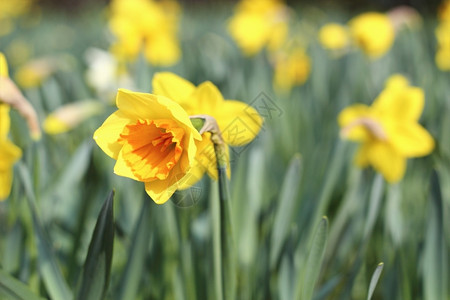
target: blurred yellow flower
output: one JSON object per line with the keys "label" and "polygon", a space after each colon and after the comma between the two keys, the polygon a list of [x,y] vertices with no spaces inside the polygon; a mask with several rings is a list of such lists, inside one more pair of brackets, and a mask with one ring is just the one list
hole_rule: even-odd
{"label": "blurred yellow flower", "polygon": [[391,47],[395,38],[395,30],[388,16],[384,14],[375,12],[367,12],[369,13],[364,13],[354,18],[349,21],[350,31],[356,45],[362,49],[369,57],[377,58],[385,54]]}
{"label": "blurred yellow flower", "polygon": [[44,121],[43,127],[44,131],[48,134],[58,134],[66,132],[72,129],[77,126],[85,120],[91,117],[100,113],[105,109],[103,104],[95,100],[86,100],[84,101],[80,101],[62,106],[47,116],[47,117]]}
{"label": "blurred yellow flower", "polygon": [[382,174],[387,181],[391,183],[399,181],[405,173],[407,158],[425,156],[432,152],[434,148],[434,141],[432,137],[418,122],[424,106],[424,94],[422,89],[410,86],[398,77],[388,81],[389,85],[383,90],[370,107],[363,104],[356,104],[344,109],[338,116],[338,122],[341,128],[341,135],[347,139],[362,143],[356,156],[356,164],[362,167],[370,165],[377,171]]}
{"label": "blurred yellow flower", "polygon": [[281,47],[287,37],[288,29],[288,7],[280,0],[241,0],[237,5],[235,14],[230,20],[228,26],[228,31],[245,55],[251,56],[256,54],[267,46],[269,50],[275,50]]}
{"label": "blurred yellow flower", "polygon": [[347,27],[340,24],[334,23],[330,23],[321,27],[319,34],[319,40],[322,46],[327,49],[334,50],[340,50],[347,47],[349,44],[350,39],[349,34]]}
{"label": "blurred yellow flower", "polygon": [[439,20],[443,22],[450,22],[450,1],[448,0],[444,0],[441,4],[439,8],[438,15]]}
{"label": "blurred yellow flower", "polygon": [[[9,105],[1,103],[1,97],[0,100],[0,202],[9,196],[13,178],[13,164],[21,157],[22,153],[21,149],[8,140],[8,135],[10,128]],[[0,78],[8,77],[8,68],[6,60],[3,54],[0,51]]]}
{"label": "blurred yellow flower", "polygon": [[197,149],[195,141],[201,141],[201,136],[193,126],[187,113],[175,102],[163,96],[129,91],[121,88],[117,95],[116,102],[118,110],[109,116],[105,121],[94,133],[94,139],[101,149],[109,156],[116,160],[114,171],[117,175],[131,178],[138,181],[145,182],[145,189],[149,196],[158,204],[165,203],[179,187],[190,175],[194,162]]}
{"label": "blurred yellow flower", "polygon": [[283,91],[288,91],[294,86],[298,85],[302,85],[308,78],[310,73],[311,67],[311,62],[309,57],[306,53],[304,49],[300,47],[295,48],[287,51],[287,53],[280,53],[276,56],[275,61],[275,68],[274,77],[273,81],[275,88],[279,89]]}
{"label": "blurred yellow flower", "polygon": [[0,36],[6,35],[10,33],[14,28],[13,19],[24,14],[28,13],[30,9],[33,2],[32,0],[4,0],[0,2]]}
{"label": "blurred yellow flower", "polygon": [[127,60],[134,60],[142,49],[147,60],[154,65],[171,65],[177,62],[180,58],[181,52],[177,35],[179,19],[179,12],[180,8],[177,2],[169,0],[158,1],[152,0],[113,0],[110,5],[110,13],[109,28],[117,39],[116,43],[112,45],[111,51],[120,58]]}
{"label": "blurred yellow flower", "polygon": [[[234,100],[224,100],[222,94],[214,84],[208,81],[202,83],[197,87],[190,82],[182,78],[175,74],[167,72],[155,73],[152,84],[153,92],[158,95],[163,95],[179,103],[187,112],[190,116],[201,115],[208,115],[214,118],[217,122],[223,139],[226,144],[233,146],[242,146],[247,144],[253,140],[261,129],[263,119],[255,109],[245,103]],[[186,188],[193,184],[202,178],[205,172],[214,179],[218,179],[217,162],[214,150],[214,146],[210,139],[210,134],[207,132],[202,135],[203,139],[196,142],[198,150],[192,176],[187,181],[182,188]],[[227,167],[228,176],[230,175],[229,162],[228,160]]]}
{"label": "blurred yellow flower", "polygon": [[450,71],[450,20],[440,22],[438,26],[435,31],[436,37],[438,44],[437,50],[435,58],[436,63],[439,69],[443,71]]}

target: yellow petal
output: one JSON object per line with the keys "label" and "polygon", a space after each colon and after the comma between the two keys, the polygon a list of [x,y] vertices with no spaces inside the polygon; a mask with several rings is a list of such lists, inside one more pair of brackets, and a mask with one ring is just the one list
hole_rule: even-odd
{"label": "yellow petal", "polygon": [[[153,199],[156,204],[162,204],[169,200],[170,198],[180,186],[179,182],[183,182],[185,176],[189,174],[178,173],[179,169],[174,172],[171,177],[166,180],[157,180],[145,183],[145,189],[148,195]],[[177,167],[178,169],[178,164]]]}
{"label": "yellow petal", "polygon": [[162,96],[158,96],[146,93],[133,92],[125,89],[119,89],[116,100],[117,107],[124,113],[133,119],[153,120],[156,119],[174,119],[186,126],[193,135],[195,139],[201,140],[200,134],[196,131],[191,122],[187,113],[180,105],[166,97]]}
{"label": "yellow petal", "polygon": [[424,107],[424,93],[422,89],[415,87],[404,87],[406,88],[385,89],[375,100],[372,106],[375,113],[382,118],[391,117],[398,120],[407,120],[416,121],[419,119]]}
{"label": "yellow petal", "polygon": [[6,170],[0,170],[0,201],[4,200],[9,196],[11,189],[13,176],[13,172],[11,168]]}
{"label": "yellow petal", "polygon": [[10,109],[9,105],[4,104],[0,104],[0,140],[2,140],[6,139],[9,132],[10,126],[10,120],[9,113]]}
{"label": "yellow petal", "polygon": [[377,171],[383,175],[388,182],[393,183],[399,181],[404,175],[406,168],[406,158],[398,153],[390,144],[377,141],[373,141],[368,146],[368,158],[370,163],[374,168]]}
{"label": "yellow petal", "polygon": [[195,163],[194,165],[186,175],[183,179],[183,180],[178,183],[178,188],[179,190],[183,190],[188,188],[192,186],[202,179],[203,176],[205,172],[205,168],[200,164],[199,163]]}
{"label": "yellow petal", "polygon": [[185,107],[186,111],[191,115],[198,114],[205,114],[212,115],[215,110],[223,108],[222,104],[224,100],[222,94],[218,89],[212,82],[206,81],[199,85],[195,91],[190,98],[190,102]]}
{"label": "yellow petal", "polygon": [[133,174],[132,170],[127,164],[125,159],[124,159],[122,151],[120,151],[118,156],[117,159],[116,163],[114,167],[114,173],[120,176],[127,177],[137,181],[140,179]]}
{"label": "yellow petal", "polygon": [[0,77],[9,77],[8,74],[8,65],[5,57],[3,53],[1,51],[0,53]]}
{"label": "yellow petal", "polygon": [[152,82],[152,92],[157,95],[162,95],[170,99],[175,101],[183,107],[188,104],[189,96],[195,91],[196,87],[192,83],[177,75],[173,73],[169,72],[159,72],[154,75]]}
{"label": "yellow petal", "polygon": [[366,127],[361,124],[357,124],[358,119],[370,117],[370,109],[367,105],[361,104],[356,104],[346,108],[339,113],[338,118],[338,123],[342,130],[341,134],[347,139],[355,141],[366,141],[370,139],[371,135],[370,131]]}
{"label": "yellow petal", "polygon": [[397,152],[406,157],[417,157],[426,155],[432,152],[434,148],[434,141],[432,137],[427,130],[417,123],[407,122],[398,123],[389,133],[391,135],[390,140],[391,143]]}
{"label": "yellow petal", "polygon": [[357,151],[355,158],[355,164],[360,167],[364,168],[368,166],[369,164],[369,159],[368,155],[369,151],[369,147],[366,145],[369,143],[365,143],[361,145]]}
{"label": "yellow petal", "polygon": [[0,170],[4,170],[12,168],[12,167],[17,160],[21,157],[22,153],[21,149],[8,140],[2,140],[4,141],[0,141]]}
{"label": "yellow petal", "polygon": [[216,119],[222,134],[223,139],[228,145],[235,146],[241,146],[247,144],[253,140],[259,132],[263,123],[263,119],[255,109],[247,104],[242,102],[231,100],[226,100],[221,105],[214,113],[213,115]]}
{"label": "yellow petal", "polygon": [[123,145],[117,142],[125,126],[132,121],[127,115],[120,111],[116,111],[108,117],[105,121],[94,133],[93,137],[96,142],[101,149],[109,156],[117,160],[120,151]]}

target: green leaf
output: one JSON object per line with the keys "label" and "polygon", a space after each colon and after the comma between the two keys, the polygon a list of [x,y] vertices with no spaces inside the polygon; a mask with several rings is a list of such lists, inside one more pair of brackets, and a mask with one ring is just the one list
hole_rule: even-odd
{"label": "green leaf", "polygon": [[306,261],[306,265],[305,270],[300,278],[300,282],[298,286],[301,289],[297,291],[295,299],[308,300],[312,299],[313,295],[314,288],[319,276],[324,255],[326,249],[326,245],[328,233],[328,219],[325,217],[323,217],[318,226],[316,230],[308,256]]}
{"label": "green leaf", "polygon": [[368,293],[367,300],[371,300],[373,294],[376,286],[381,275],[384,265],[383,263],[379,263],[377,267],[373,274],[370,282],[369,289]]}
{"label": "green leaf", "polygon": [[289,231],[290,226],[292,222],[292,213],[295,207],[295,201],[297,198],[299,187],[299,183],[301,179],[301,158],[299,154],[295,154],[290,163],[284,179],[280,194],[279,202],[275,216],[275,219],[271,239],[270,266],[273,268],[278,260],[284,241]]}
{"label": "green leaf", "polygon": [[148,250],[150,238],[150,231],[149,205],[150,199],[144,197],[140,216],[135,228],[131,246],[129,250],[129,254],[127,263],[118,287],[117,299],[124,300],[135,299],[144,267],[144,263]]}
{"label": "green leaf", "polygon": [[[0,299],[21,300],[42,300],[44,299],[34,294],[29,288],[29,287],[22,282],[11,276],[7,273],[0,269]],[[1,297],[5,296],[6,298]]]}
{"label": "green leaf", "polygon": [[27,198],[27,202],[31,213],[38,251],[39,270],[46,288],[51,298],[56,300],[63,299],[72,299],[73,295],[66,282],[56,261],[56,258],[48,241],[47,237],[36,210],[35,203],[35,195],[31,183],[31,179],[29,175],[29,171],[23,163],[18,163],[19,175],[20,173]]}
{"label": "green leaf", "polygon": [[114,227],[113,204],[114,192],[111,191],[100,212],[89,247],[82,274],[81,285],[77,295],[77,299],[84,300],[88,300],[103,299],[108,287],[110,274],[113,251],[114,233]]}

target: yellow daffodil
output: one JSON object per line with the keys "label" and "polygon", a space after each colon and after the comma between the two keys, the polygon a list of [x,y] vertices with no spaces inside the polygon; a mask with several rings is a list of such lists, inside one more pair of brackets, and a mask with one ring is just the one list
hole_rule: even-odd
{"label": "yellow daffodil", "polygon": [[148,0],[113,0],[110,5],[111,13],[109,23],[109,27],[114,35],[117,37],[117,41],[112,47],[112,52],[119,57],[126,60],[134,60],[142,49],[147,60],[154,65],[171,65],[175,63],[180,59],[181,53],[177,36],[179,17],[179,6],[175,1],[167,0],[162,1]]}
{"label": "yellow daffodil", "polygon": [[[10,109],[9,105],[1,103],[2,98],[0,97],[0,201],[5,199],[9,196],[13,178],[13,165],[22,155],[21,149],[8,140],[8,135],[10,128],[10,120],[9,113]],[[0,79],[8,77],[8,68],[6,60],[3,54],[0,52]],[[1,84],[0,89],[2,89]]]}
{"label": "yellow daffodil", "polygon": [[438,47],[435,58],[436,63],[439,69],[443,71],[450,71],[450,21],[444,21],[439,24],[435,32],[438,44]]}
{"label": "yellow daffodil", "polygon": [[371,12],[364,13],[356,17],[349,21],[350,31],[356,45],[360,47],[369,57],[377,58],[385,54],[391,47],[395,38],[395,31],[392,23],[387,15],[381,13]]}
{"label": "yellow daffodil", "polygon": [[241,49],[245,55],[251,56],[256,54],[267,46],[269,50],[275,50],[281,47],[287,36],[288,28],[287,6],[282,1],[274,0],[243,0],[237,5],[235,14],[230,20],[228,26],[228,31]]}
{"label": "yellow daffodil", "polygon": [[450,22],[450,1],[448,0],[444,0],[441,4],[439,8],[438,15],[438,17],[441,22]]}
{"label": "yellow daffodil", "polygon": [[[167,72],[155,73],[152,84],[153,92],[158,95],[163,95],[177,102],[183,107],[190,116],[203,115],[207,115],[212,117],[216,120],[223,139],[225,143],[231,146],[242,146],[247,144],[255,138],[261,128],[263,120],[256,110],[252,107],[242,102],[234,100],[224,100],[223,96],[214,84],[208,81],[202,83],[197,87],[190,82],[172,73]],[[205,172],[214,179],[218,179],[217,163],[213,144],[210,139],[210,133],[204,132],[202,141],[196,141],[197,149],[196,161],[192,175],[182,188],[188,187],[201,179]],[[227,167],[228,177],[230,174],[229,161]]]}
{"label": "yellow daffodil", "polygon": [[330,23],[321,27],[319,34],[319,40],[322,46],[327,49],[332,50],[340,50],[346,48],[349,44],[350,39],[348,29],[344,26],[340,24],[334,23]]}
{"label": "yellow daffodil", "polygon": [[371,107],[361,104],[355,104],[343,110],[338,117],[338,122],[341,128],[341,135],[347,139],[362,143],[356,156],[356,164],[362,167],[370,165],[377,171],[382,174],[387,181],[391,183],[399,181],[405,173],[407,158],[424,156],[430,154],[434,147],[434,141],[431,136],[418,122],[424,106],[424,95],[423,90],[417,87],[409,86],[408,82],[398,77],[388,81],[387,86],[375,100]]}
{"label": "yellow daffodil", "polygon": [[32,0],[18,0],[12,1],[4,0],[0,2],[0,36],[9,34],[14,28],[13,19],[19,16],[26,14],[30,9],[33,2]]}
{"label": "yellow daffodil", "polygon": [[85,120],[89,118],[102,112],[105,106],[100,102],[93,100],[84,100],[62,106],[47,116],[44,122],[43,127],[44,131],[48,134],[58,134],[66,132],[72,129],[77,126]]}
{"label": "yellow daffodil", "polygon": [[282,91],[288,91],[294,86],[298,85],[302,85],[308,78],[310,73],[311,67],[311,62],[309,57],[303,48],[299,47],[290,50],[286,53],[281,53],[276,56],[275,61],[274,86],[278,89]]}
{"label": "yellow daffodil", "polygon": [[156,203],[161,204],[167,201],[170,197],[189,176],[194,162],[197,149],[195,141],[201,141],[201,136],[193,126],[186,112],[175,102],[163,96],[129,91],[121,88],[117,95],[116,102],[118,110],[108,117],[102,125],[94,132],[94,139],[101,149],[109,156],[116,160],[114,171],[117,175],[127,177],[145,183],[145,189],[148,194]]}

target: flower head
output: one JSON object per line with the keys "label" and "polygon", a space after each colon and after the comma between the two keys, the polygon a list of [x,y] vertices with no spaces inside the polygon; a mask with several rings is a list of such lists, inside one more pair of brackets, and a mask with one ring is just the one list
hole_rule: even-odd
{"label": "flower head", "polygon": [[[8,140],[8,135],[10,128],[10,120],[9,113],[10,109],[9,105],[1,103],[1,96],[0,99],[0,201],[5,199],[9,196],[11,188],[13,176],[13,164],[21,157],[22,153],[21,149]],[[8,77],[8,68],[6,60],[3,54],[0,52],[0,79]]]}
{"label": "flower head", "polygon": [[243,0],[237,4],[235,15],[229,20],[228,29],[231,35],[245,55],[251,56],[256,54],[262,50],[266,45],[269,50],[275,50],[281,47],[287,36],[288,28],[287,6],[282,1],[276,0]]}
{"label": "flower head", "polygon": [[[252,107],[242,102],[234,100],[224,100],[222,94],[214,84],[208,81],[202,83],[197,87],[190,82],[172,73],[166,72],[156,73],[153,79],[153,93],[166,96],[180,104],[190,116],[203,115],[209,115],[215,119],[221,132],[221,135],[225,143],[232,146],[242,146],[247,144],[255,138],[261,128],[263,120],[256,110]],[[214,179],[218,178],[216,157],[214,151],[214,146],[210,139],[210,133],[206,132],[202,134],[203,139],[196,142],[198,148],[195,163],[193,170],[193,174],[183,187],[186,188],[202,178],[203,174],[206,172]],[[228,175],[230,174],[229,163],[228,164]]]}
{"label": "flower head", "polygon": [[275,87],[283,91],[288,91],[294,86],[298,85],[302,85],[308,78],[310,73],[311,67],[311,60],[302,47],[295,47],[294,49],[288,49],[285,53],[281,52],[276,55],[275,60],[275,70],[273,82]]}
{"label": "flower head", "polygon": [[142,49],[147,60],[154,65],[171,65],[177,62],[181,55],[179,44],[177,37],[179,8],[178,4],[174,1],[168,0],[161,1],[149,0],[113,0],[110,5],[111,13],[109,24],[110,29],[117,39],[116,43],[112,47],[112,52],[119,57],[125,60],[134,60]]}
{"label": "flower head", "polygon": [[377,58],[385,54],[391,47],[394,41],[395,35],[395,30],[388,16],[382,13],[368,12],[369,13],[364,13],[350,20],[349,23],[351,34],[357,46],[358,46],[370,57]]}
{"label": "flower head", "polygon": [[161,204],[167,201],[170,197],[189,177],[197,149],[194,141],[201,141],[201,136],[191,123],[187,114],[178,104],[163,96],[136,92],[120,89],[117,95],[116,102],[118,110],[108,117],[102,125],[94,132],[94,139],[102,150],[108,155],[116,160],[114,171],[117,175],[131,178],[138,181],[145,182],[145,189],[148,194],[156,203]]}
{"label": "flower head", "polygon": [[334,23],[330,23],[321,27],[319,34],[319,40],[323,47],[330,50],[340,50],[346,48],[349,44],[350,39],[348,29],[344,26],[340,24]]}
{"label": "flower head", "polygon": [[400,80],[398,76],[389,81],[387,86],[375,100],[371,107],[361,104],[355,104],[343,110],[338,117],[338,122],[341,128],[341,134],[344,138],[362,143],[355,159],[358,166],[365,167],[370,165],[384,176],[387,181],[392,183],[400,180],[405,172],[407,158],[424,156],[430,153],[434,147],[434,141],[431,136],[418,122],[424,106],[424,94],[422,89],[410,86],[406,80]]}

